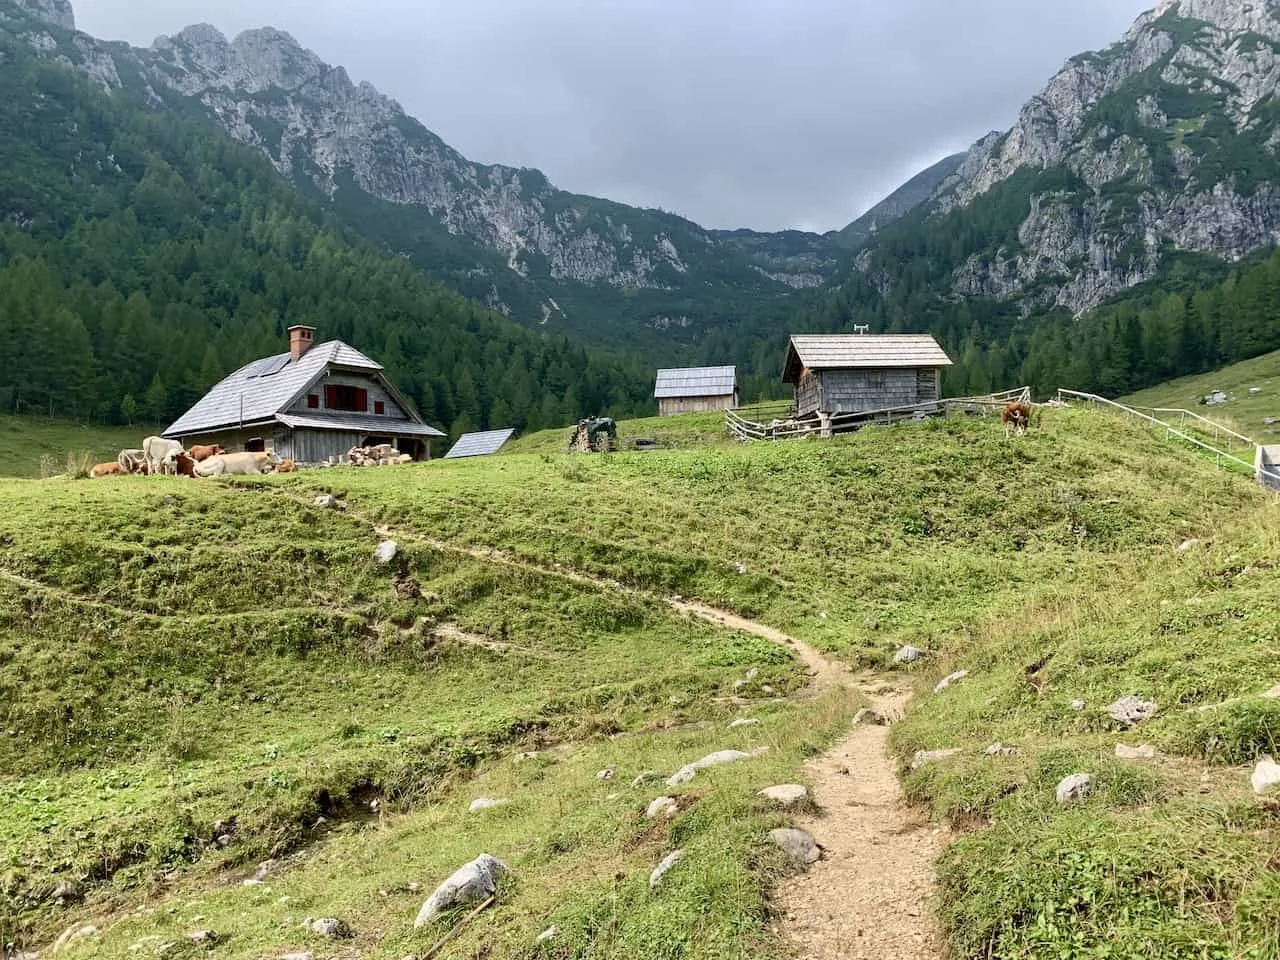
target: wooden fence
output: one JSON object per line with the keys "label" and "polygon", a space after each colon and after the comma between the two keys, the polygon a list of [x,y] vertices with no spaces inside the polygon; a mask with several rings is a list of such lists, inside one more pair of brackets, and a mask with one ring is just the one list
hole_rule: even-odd
{"label": "wooden fence", "polygon": [[[968,398],[951,398],[911,405],[845,414],[833,415],[825,420],[815,417],[795,419],[793,405],[786,401],[726,412],[726,426],[731,435],[744,442],[791,439],[810,436],[826,437],[855,431],[867,425],[900,423],[906,421],[918,421],[959,412],[982,416],[1015,402],[1030,403],[1031,393],[1029,386],[1012,390]],[[748,419],[746,413],[756,419]]]}

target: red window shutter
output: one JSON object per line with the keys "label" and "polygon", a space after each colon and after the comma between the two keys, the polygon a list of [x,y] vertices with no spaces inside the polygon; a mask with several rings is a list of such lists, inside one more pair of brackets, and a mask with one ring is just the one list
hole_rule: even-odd
{"label": "red window shutter", "polygon": [[368,390],[359,387],[356,392],[356,403],[355,405],[356,411],[364,413],[368,411]]}
{"label": "red window shutter", "polygon": [[374,401],[374,413],[377,415],[381,415],[385,414],[385,405],[383,401]]}
{"label": "red window shutter", "polygon": [[316,394],[309,394],[307,398],[307,406],[311,409],[318,409],[320,405],[320,397]]}
{"label": "red window shutter", "polygon": [[337,387],[334,385],[327,385],[324,387],[325,399],[325,404],[326,408],[333,409],[337,408]]}

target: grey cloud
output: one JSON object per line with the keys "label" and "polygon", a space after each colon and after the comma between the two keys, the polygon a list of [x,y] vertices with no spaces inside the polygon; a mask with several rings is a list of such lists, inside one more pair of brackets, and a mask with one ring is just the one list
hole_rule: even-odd
{"label": "grey cloud", "polygon": [[277,0],[269,5],[247,0],[78,0],[80,28],[100,36],[146,44],[191,22],[210,22],[227,33],[268,24],[287,30],[329,62],[345,65],[354,79],[370,81],[474,160],[540,168],[563,189],[676,211],[710,227],[837,229],[929,162],[967,146],[986,131],[1010,125],[1018,109],[1071,54],[1113,43],[1151,0],[689,0],[540,0],[475,0],[447,3],[410,0]]}

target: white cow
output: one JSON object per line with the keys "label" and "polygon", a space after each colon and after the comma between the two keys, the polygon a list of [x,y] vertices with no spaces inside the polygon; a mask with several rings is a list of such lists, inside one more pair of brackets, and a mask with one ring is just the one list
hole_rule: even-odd
{"label": "white cow", "polygon": [[244,475],[257,475],[269,473],[281,460],[272,452],[264,453],[239,453],[216,455],[196,465],[195,469],[198,476],[206,478],[210,477]]}
{"label": "white cow", "polygon": [[156,475],[167,471],[166,466],[166,460],[171,464],[176,459],[176,455],[184,450],[183,445],[177,441],[154,436],[146,438],[144,442],[143,451],[149,474]]}

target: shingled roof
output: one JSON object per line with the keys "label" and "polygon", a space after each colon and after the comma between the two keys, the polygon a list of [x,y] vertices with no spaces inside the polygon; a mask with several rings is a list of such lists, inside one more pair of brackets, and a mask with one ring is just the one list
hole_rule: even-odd
{"label": "shingled roof", "polygon": [[736,368],[732,366],[670,369],[658,370],[654,396],[658,399],[690,397],[725,396],[734,394],[736,390]]}
{"label": "shingled roof", "polygon": [[932,368],[949,366],[953,363],[931,335],[796,335],[791,338],[784,375],[784,382],[796,383],[802,369],[815,370],[865,368],[876,369],[899,368]]}
{"label": "shingled roof", "polygon": [[424,424],[390,382],[382,375],[383,367],[346,343],[334,340],[314,346],[296,360],[286,353],[251,362],[224,379],[164,432],[165,437],[196,435],[233,427],[279,421],[288,425],[343,429],[342,417],[329,415],[305,417],[307,424],[289,422],[303,418],[285,416],[284,412],[331,368],[363,371],[377,378],[405,410],[409,423],[379,418],[379,432],[386,432],[397,422],[409,429],[391,431],[426,436],[444,436],[440,432]]}

